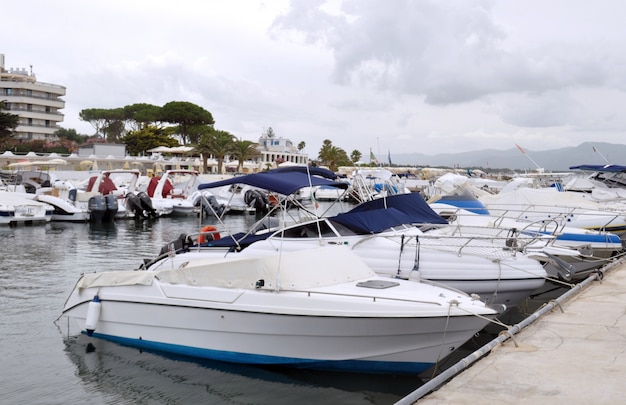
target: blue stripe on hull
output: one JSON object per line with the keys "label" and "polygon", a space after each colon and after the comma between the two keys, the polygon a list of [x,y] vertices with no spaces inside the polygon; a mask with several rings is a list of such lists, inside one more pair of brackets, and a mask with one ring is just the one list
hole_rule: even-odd
{"label": "blue stripe on hull", "polygon": [[418,374],[435,365],[431,363],[388,362],[356,360],[345,360],[339,361],[292,358],[213,350],[179,345],[170,344],[131,338],[126,338],[96,333],[92,333],[94,337],[114,342],[122,345],[159,352],[168,353],[195,358],[221,361],[226,362],[253,365],[269,365],[328,370],[373,373],[412,374]]}
{"label": "blue stripe on hull", "polygon": [[[604,235],[582,234],[569,233],[565,233],[557,236],[557,240],[568,240],[582,242],[605,243],[617,244],[621,244],[621,239],[616,235]],[[551,235],[551,232],[541,232],[547,235]]]}

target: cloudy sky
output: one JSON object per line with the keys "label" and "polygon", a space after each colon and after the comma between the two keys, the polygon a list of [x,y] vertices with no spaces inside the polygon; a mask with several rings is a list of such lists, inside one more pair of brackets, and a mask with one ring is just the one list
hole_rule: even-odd
{"label": "cloudy sky", "polygon": [[168,1],[140,0],[25,0],[2,3],[2,39],[0,50],[5,56],[5,68],[32,68],[38,80],[67,87],[64,127],[91,135],[95,129],[78,118],[79,111],[86,108],[115,108],[136,103],[164,104],[170,101],[189,101],[212,112],[217,128],[254,142],[270,126],[278,136],[305,142],[308,155],[316,156],[325,138],[347,151],[358,150],[366,157],[371,149],[378,155],[418,152],[428,154],[514,148],[516,143],[530,150],[546,150],[593,141],[624,143],[626,132],[626,2],[619,0],[477,0],[455,1],[427,0],[188,0]]}

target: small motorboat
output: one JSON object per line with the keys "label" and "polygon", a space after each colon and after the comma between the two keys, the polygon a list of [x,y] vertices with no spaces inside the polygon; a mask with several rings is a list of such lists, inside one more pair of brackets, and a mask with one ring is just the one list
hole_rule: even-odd
{"label": "small motorboat", "polygon": [[136,270],[83,274],[65,303],[63,315],[75,320],[79,330],[92,336],[135,347],[188,356],[238,363],[329,369],[364,372],[419,373],[439,362],[483,328],[499,311],[464,293],[425,282],[410,281],[377,276],[355,253],[342,245],[289,253],[275,252],[255,257],[234,256],[218,259],[191,260],[183,267],[156,271]]}

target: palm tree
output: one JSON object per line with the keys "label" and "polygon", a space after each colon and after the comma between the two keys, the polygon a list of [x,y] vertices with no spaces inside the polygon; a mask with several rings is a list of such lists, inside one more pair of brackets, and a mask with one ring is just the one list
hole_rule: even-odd
{"label": "palm tree", "polygon": [[323,141],[323,145],[318,155],[318,159],[323,163],[321,164],[327,165],[331,171],[336,171],[338,164],[343,163],[349,160],[345,151],[341,148],[334,146],[331,141],[327,139]]}
{"label": "palm tree", "polygon": [[195,152],[202,154],[203,162],[203,172],[206,172],[208,155],[213,155],[218,163],[218,173],[222,173],[222,169],[224,157],[234,152],[235,136],[226,131],[216,130],[210,127],[207,127],[207,131],[201,136],[198,145],[194,148]]}
{"label": "palm tree", "polygon": [[238,159],[238,166],[237,171],[241,173],[243,170],[243,161],[252,159],[252,158],[260,156],[261,154],[257,148],[259,144],[248,140],[234,140],[233,150],[231,154],[234,157]]}
{"label": "palm tree", "polygon": [[362,156],[361,152],[357,150],[353,150],[351,153],[350,158],[353,163],[354,165],[355,163],[360,161]]}

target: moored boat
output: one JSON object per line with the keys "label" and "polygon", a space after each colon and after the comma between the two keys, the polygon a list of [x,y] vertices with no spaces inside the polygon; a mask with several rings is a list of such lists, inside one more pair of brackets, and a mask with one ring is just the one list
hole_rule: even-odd
{"label": "moored boat", "polygon": [[483,328],[499,312],[480,301],[461,292],[425,283],[379,277],[352,252],[340,245],[291,253],[276,253],[254,258],[243,257],[190,261],[185,267],[155,271],[116,271],[82,275],[66,302],[62,315],[75,319],[79,329],[93,336],[141,348],[230,362],[370,372],[418,373],[437,363]]}

